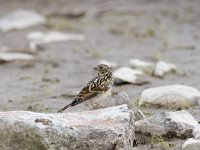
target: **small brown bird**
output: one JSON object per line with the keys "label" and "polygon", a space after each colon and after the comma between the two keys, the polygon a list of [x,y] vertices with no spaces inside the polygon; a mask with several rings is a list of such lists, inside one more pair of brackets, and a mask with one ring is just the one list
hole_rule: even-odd
{"label": "small brown bird", "polygon": [[[93,68],[98,71],[98,76],[94,78],[90,81],[89,82],[80,92],[74,100],[69,104],[58,111],[58,113],[61,113],[66,109],[70,107],[76,106],[77,105],[88,100],[90,100],[91,102],[91,105],[94,107],[92,104],[93,103],[92,101],[98,99],[102,98],[110,94],[111,93],[111,89],[113,84],[112,71],[110,67],[104,64],[99,64],[101,65],[97,65],[97,67]],[[99,105],[96,103],[95,103],[95,104]]]}

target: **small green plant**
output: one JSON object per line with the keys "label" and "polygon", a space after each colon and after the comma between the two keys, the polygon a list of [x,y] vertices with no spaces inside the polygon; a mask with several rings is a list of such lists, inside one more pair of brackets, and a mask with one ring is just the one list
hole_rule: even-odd
{"label": "small green plant", "polygon": [[187,102],[184,102],[182,105],[183,110],[184,109],[188,109],[192,107],[191,103]]}
{"label": "small green plant", "polygon": [[137,99],[134,103],[134,105],[140,109],[141,105],[140,106],[141,102],[141,98],[137,98]]}
{"label": "small green plant", "polygon": [[165,141],[164,141],[163,137],[159,134],[154,134],[151,139],[151,144],[153,148],[153,145],[157,144],[163,149],[169,149],[171,145]]}

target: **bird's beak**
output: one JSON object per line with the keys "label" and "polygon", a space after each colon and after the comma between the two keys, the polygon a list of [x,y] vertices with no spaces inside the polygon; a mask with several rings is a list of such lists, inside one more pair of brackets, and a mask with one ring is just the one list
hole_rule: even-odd
{"label": "bird's beak", "polygon": [[97,67],[92,68],[95,70],[97,70]]}

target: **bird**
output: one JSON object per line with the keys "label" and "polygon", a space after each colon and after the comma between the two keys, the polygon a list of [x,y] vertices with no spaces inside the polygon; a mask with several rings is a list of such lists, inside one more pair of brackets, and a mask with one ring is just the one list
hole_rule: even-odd
{"label": "bird", "polygon": [[83,88],[82,89],[73,101],[58,111],[57,113],[61,113],[68,108],[75,106],[86,101],[90,101],[94,109],[95,107],[93,104],[99,105],[101,108],[102,106],[98,104],[93,102],[94,101],[98,99],[98,100],[106,97],[111,94],[111,92],[113,84],[112,69],[107,65],[103,64],[99,64],[93,69],[97,70],[97,76],[95,77],[87,83],[85,87]]}

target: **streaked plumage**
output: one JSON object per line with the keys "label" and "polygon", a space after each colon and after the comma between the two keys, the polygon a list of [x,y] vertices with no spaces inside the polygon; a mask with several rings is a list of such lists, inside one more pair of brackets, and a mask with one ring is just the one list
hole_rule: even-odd
{"label": "streaked plumage", "polygon": [[58,113],[61,113],[66,109],[70,107],[76,106],[77,105],[88,100],[92,101],[96,99],[101,98],[106,95],[107,95],[108,92],[110,92],[113,84],[112,71],[107,65],[103,64],[96,66],[95,68],[98,72],[98,76],[94,78],[90,81],[89,82],[80,92],[74,100],[69,104],[58,111]]}

